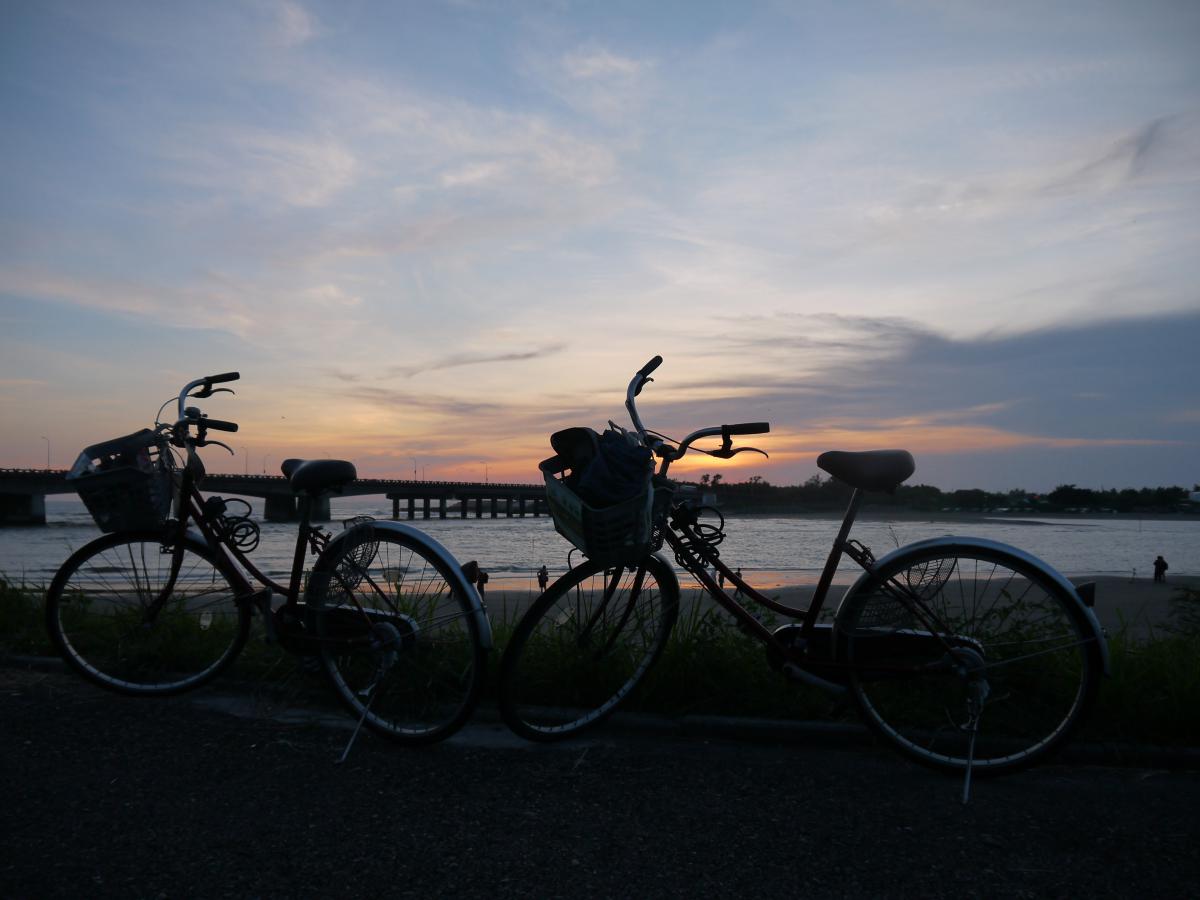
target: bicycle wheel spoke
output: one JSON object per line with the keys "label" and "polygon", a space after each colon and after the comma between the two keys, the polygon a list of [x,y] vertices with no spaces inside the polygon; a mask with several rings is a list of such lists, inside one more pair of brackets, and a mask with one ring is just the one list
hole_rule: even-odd
{"label": "bicycle wheel spoke", "polygon": [[450,576],[450,567],[418,539],[377,528],[366,536],[378,545],[366,565],[338,556],[353,551],[353,546],[331,548],[331,556],[319,558],[306,596],[322,660],[340,696],[371,730],[402,742],[424,743],[446,737],[464,724],[478,699],[485,656],[476,615],[470,599]]}
{"label": "bicycle wheel spoke", "polygon": [[[872,584],[848,599],[840,620],[846,633],[854,696],[867,722],[890,742],[922,763],[983,773],[1024,765],[1056,746],[1080,720],[1093,697],[1098,676],[1096,638],[1075,603],[1050,574],[1001,550],[979,547],[943,557],[936,548],[896,557]],[[922,573],[947,571],[954,577],[926,588]],[[979,724],[969,732],[944,728],[947,720]],[[922,585],[920,591],[901,589],[906,583]]]}
{"label": "bicycle wheel spoke", "polygon": [[656,660],[665,645],[678,612],[678,589],[668,565],[656,558],[650,558],[633,570],[609,570],[590,562],[577,567],[552,584],[518,622],[500,665],[500,707],[506,721],[518,734],[534,740],[551,740],[568,736],[604,719],[630,694]]}
{"label": "bicycle wheel spoke", "polygon": [[234,659],[246,639],[249,615],[237,604],[234,589],[202,547],[189,545],[171,554],[162,554],[159,536],[131,533],[105,536],[78,550],[60,569],[47,595],[47,626],[63,657],[86,677],[104,686],[127,693],[166,694],[194,687],[212,677]]}

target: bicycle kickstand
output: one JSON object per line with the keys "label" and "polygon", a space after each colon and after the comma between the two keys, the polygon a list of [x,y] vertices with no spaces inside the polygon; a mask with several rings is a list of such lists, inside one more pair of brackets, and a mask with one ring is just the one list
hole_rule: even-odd
{"label": "bicycle kickstand", "polygon": [[967,751],[967,763],[965,768],[962,801],[962,805],[967,805],[969,801],[970,788],[976,740],[978,734],[983,708],[990,691],[986,680],[980,679],[972,683],[971,690],[971,695],[968,701],[969,718],[968,725],[970,735]]}
{"label": "bicycle kickstand", "polygon": [[376,693],[372,691],[371,695],[364,707],[361,715],[340,758],[334,763],[337,765],[344,763],[348,757],[350,751],[362,727],[369,712]]}

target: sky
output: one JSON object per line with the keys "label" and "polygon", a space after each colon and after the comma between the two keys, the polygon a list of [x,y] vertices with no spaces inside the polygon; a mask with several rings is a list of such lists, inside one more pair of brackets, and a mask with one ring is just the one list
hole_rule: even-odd
{"label": "sky", "polygon": [[813,475],[820,451],[907,447],[918,460],[913,481],[945,488],[1133,487],[1200,483],[1200,4],[1184,2],[574,2],[219,0],[191,3],[0,2],[0,467],[67,467],[84,446],[150,425],[161,402],[202,374],[240,370],[237,392],[202,404],[209,415],[242,423],[230,455],[210,449],[210,471],[276,471],[284,456],[348,457],[368,476],[533,482],[555,429],[628,421],[622,404],[628,379],[655,353],[666,360],[638,401],[646,425],[673,437],[723,422],[770,420],[773,432],[753,439],[771,457],[691,458],[675,470],[792,485]]}

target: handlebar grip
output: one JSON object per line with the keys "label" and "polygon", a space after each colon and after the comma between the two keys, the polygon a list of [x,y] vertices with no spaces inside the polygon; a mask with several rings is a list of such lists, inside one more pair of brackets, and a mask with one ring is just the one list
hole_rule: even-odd
{"label": "handlebar grip", "polygon": [[723,430],[726,435],[743,435],[765,433],[770,432],[770,426],[768,422],[755,422],[753,423],[744,423],[727,425],[723,426]]}
{"label": "handlebar grip", "polygon": [[204,380],[212,384],[235,381],[240,379],[240,372],[228,372],[226,373],[208,376]]}
{"label": "handlebar grip", "polygon": [[644,379],[660,366],[663,361],[661,355],[657,355],[638,371],[637,375]]}
{"label": "handlebar grip", "polygon": [[197,424],[201,425],[207,428],[220,431],[235,432],[239,431],[239,425],[233,422],[213,419],[209,418],[203,418]]}

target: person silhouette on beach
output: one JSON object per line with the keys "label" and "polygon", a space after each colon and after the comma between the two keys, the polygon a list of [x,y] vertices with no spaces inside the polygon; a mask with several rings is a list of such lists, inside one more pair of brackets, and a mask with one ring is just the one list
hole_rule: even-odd
{"label": "person silhouette on beach", "polygon": [[486,585],[489,579],[488,574],[480,568],[478,572],[476,583],[481,600],[485,597]]}
{"label": "person silhouette on beach", "polygon": [[[735,587],[734,598],[737,599],[741,597],[742,593],[741,587],[739,583],[735,581]],[[738,579],[741,579],[742,575],[741,567],[736,568],[734,573]]]}
{"label": "person silhouette on beach", "polygon": [[1162,556],[1158,555],[1153,564],[1154,572],[1153,581],[1156,583],[1165,583],[1165,573],[1169,568],[1168,564]]}
{"label": "person silhouette on beach", "polygon": [[537,574],[537,578],[540,591],[545,592],[549,579],[547,567],[542,565]]}

